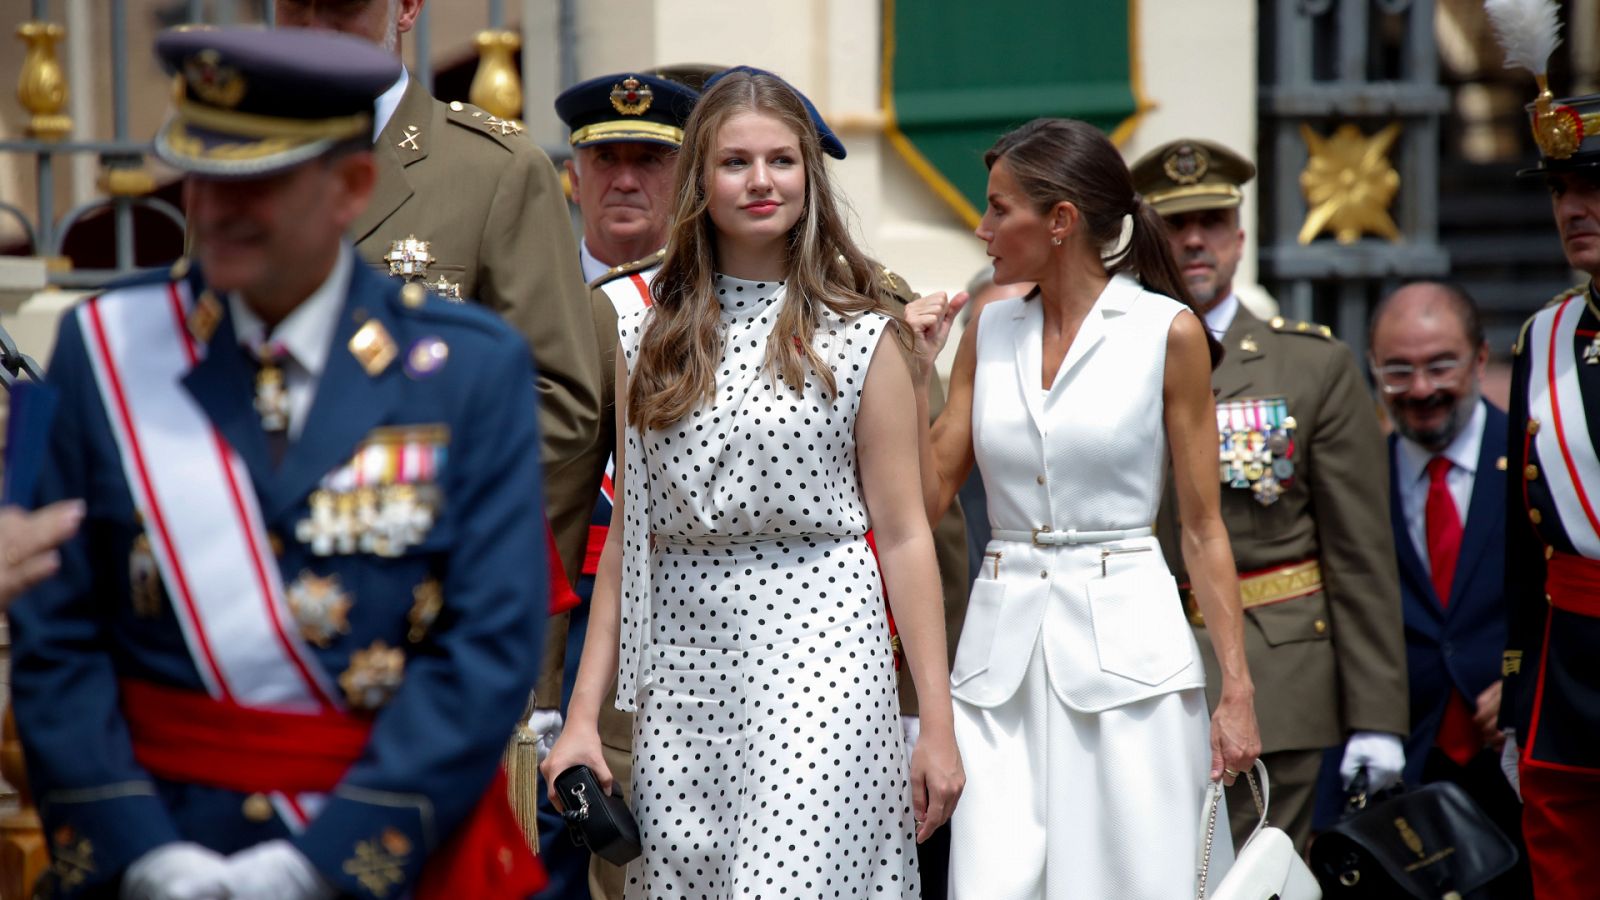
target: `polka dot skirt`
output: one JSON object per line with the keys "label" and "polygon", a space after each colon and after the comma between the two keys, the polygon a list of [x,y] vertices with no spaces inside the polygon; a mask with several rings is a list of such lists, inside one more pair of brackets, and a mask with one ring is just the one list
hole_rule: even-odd
{"label": "polka dot skirt", "polygon": [[[648,602],[648,613],[632,619],[648,636],[635,720],[633,805],[645,851],[627,870],[627,898],[846,897],[918,897],[920,889],[894,671],[877,564],[862,538],[868,525],[854,454],[854,422],[867,366],[888,319],[875,314],[823,322],[813,344],[835,374],[837,397],[813,376],[798,395],[762,370],[766,341],[783,296],[783,285],[718,277],[726,344],[714,402],[664,430],[638,435],[643,452],[629,461],[627,478],[647,471],[651,491],[647,513],[655,547],[648,555],[648,598],[624,598],[624,607]],[[622,321],[623,347],[632,363],[643,315]]]}

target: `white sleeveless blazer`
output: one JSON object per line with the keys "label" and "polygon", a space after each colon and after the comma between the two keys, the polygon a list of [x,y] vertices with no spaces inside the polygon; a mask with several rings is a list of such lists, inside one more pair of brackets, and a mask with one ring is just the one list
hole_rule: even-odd
{"label": "white sleeveless blazer", "polygon": [[[1148,527],[1157,515],[1167,463],[1163,386],[1168,328],[1184,305],[1144,289],[1130,277],[1116,276],[1108,284],[1083,323],[1048,392],[1041,387],[1043,317],[1040,300],[1007,299],[986,307],[980,315],[972,416],[975,457],[987,492],[990,523],[995,530],[1104,531]],[[1016,692],[1037,642],[1042,644],[1049,681],[1060,700],[1075,710],[1091,713],[1171,691],[1204,686],[1203,670],[1173,582],[1154,536],[1101,544],[1050,546],[994,540],[972,593],[952,675],[952,694],[982,708],[999,704]],[[1103,558],[1105,549],[1125,550]]]}

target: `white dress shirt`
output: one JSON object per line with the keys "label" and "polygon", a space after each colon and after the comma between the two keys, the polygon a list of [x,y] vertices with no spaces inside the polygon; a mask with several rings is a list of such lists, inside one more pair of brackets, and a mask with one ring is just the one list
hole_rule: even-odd
{"label": "white dress shirt", "polygon": [[[288,434],[291,440],[298,439],[307,418],[318,383],[327,363],[353,266],[353,252],[348,244],[341,243],[337,259],[327,279],[272,330],[271,341],[282,346],[292,358],[284,364],[285,385],[289,399]],[[238,343],[256,353],[267,335],[264,324],[235,291],[227,297]]]}
{"label": "white dress shirt", "polygon": [[375,143],[393,116],[409,83],[409,74],[403,66],[400,75],[393,85],[377,98],[375,105],[373,140]]}
{"label": "white dress shirt", "polygon": [[583,278],[587,284],[607,272],[613,267],[595,258],[589,249],[585,240],[580,238],[580,261]]}
{"label": "white dress shirt", "polygon": [[[1428,464],[1435,454],[1403,436],[1399,436],[1396,444],[1395,465],[1403,516],[1412,542],[1424,564],[1429,562],[1426,529],[1426,506],[1429,487]],[[1464,528],[1473,490],[1483,435],[1487,418],[1484,401],[1479,399],[1467,424],[1441,454],[1453,463],[1445,479]]]}
{"label": "white dress shirt", "polygon": [[1240,305],[1237,295],[1230,291],[1227,296],[1204,314],[1204,319],[1208,329],[1216,339],[1220,342],[1230,327]]}

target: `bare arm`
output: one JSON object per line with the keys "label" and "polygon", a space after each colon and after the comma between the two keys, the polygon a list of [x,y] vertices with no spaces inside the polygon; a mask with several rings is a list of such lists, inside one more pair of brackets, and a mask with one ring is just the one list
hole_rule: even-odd
{"label": "bare arm", "polygon": [[1193,314],[1179,313],[1169,328],[1163,393],[1165,422],[1173,465],[1174,485],[1182,528],[1181,551],[1222,672],[1221,698],[1212,722],[1213,778],[1224,777],[1224,770],[1244,771],[1260,752],[1260,742],[1253,709],[1254,690],[1244,650],[1243,619],[1235,565],[1229,540],[1219,512],[1220,498],[1217,478],[1218,440],[1210,381],[1210,359],[1203,326]]}
{"label": "bare arm", "polygon": [[[974,459],[972,447],[972,399],[976,360],[976,341],[979,317],[975,315],[963,334],[951,375],[945,406],[930,430],[918,427],[922,490],[928,521],[935,524],[943,516],[970,472]],[[933,362],[942,349],[955,316],[966,305],[966,294],[959,294],[947,305],[943,294],[931,294],[910,303],[906,311],[906,323],[915,335],[912,377],[919,423],[929,422],[929,379],[937,377]]]}
{"label": "bare arm", "polygon": [[867,374],[855,430],[860,477],[891,605],[920,703],[922,730],[912,760],[913,800],[919,814],[918,840],[923,840],[948,818],[965,782],[954,738],[941,589],[932,538],[917,472],[904,463],[918,452],[919,422],[926,422],[926,414],[909,401],[912,390],[910,373],[891,339],[880,340]]}
{"label": "bare arm", "polygon": [[554,777],[574,765],[588,765],[605,789],[611,790],[612,776],[604,762],[598,730],[600,707],[612,689],[618,664],[620,632],[619,624],[625,508],[624,474],[625,470],[627,374],[625,356],[619,351],[616,355],[615,407],[616,431],[612,517],[605,544],[597,568],[587,631],[573,690],[569,701],[565,729],[541,767],[552,802],[556,802]]}

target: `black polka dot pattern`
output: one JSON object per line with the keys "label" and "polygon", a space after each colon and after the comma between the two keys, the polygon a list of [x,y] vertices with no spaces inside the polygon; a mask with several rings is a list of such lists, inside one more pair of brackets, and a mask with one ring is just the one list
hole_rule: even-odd
{"label": "black polka dot pattern", "polygon": [[[625,473],[626,515],[648,516],[651,550],[638,549],[633,582],[625,581],[622,674],[644,661],[635,717],[633,805],[645,851],[627,870],[627,898],[918,897],[920,890],[894,671],[877,564],[863,538],[868,522],[856,468],[853,433],[865,371],[888,319],[875,314],[823,322],[813,344],[837,379],[837,397],[814,378],[797,394],[762,371],[766,340],[783,297],[783,284],[717,278],[726,346],[714,402],[664,430],[631,436]],[[621,321],[622,347],[631,366],[646,312]],[[635,477],[650,483],[646,510],[636,504]],[[646,647],[628,647],[630,630]],[[646,539],[641,521],[630,534]]]}

